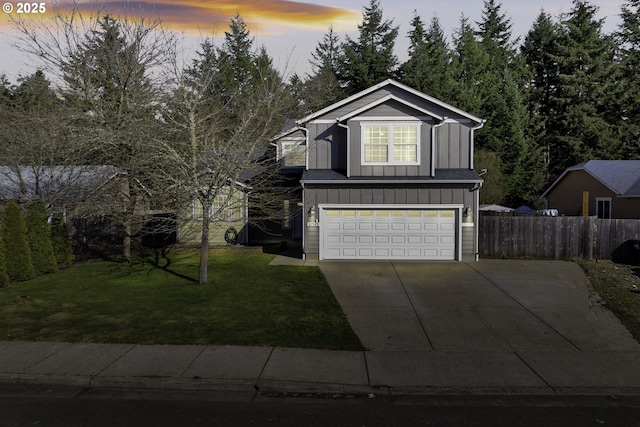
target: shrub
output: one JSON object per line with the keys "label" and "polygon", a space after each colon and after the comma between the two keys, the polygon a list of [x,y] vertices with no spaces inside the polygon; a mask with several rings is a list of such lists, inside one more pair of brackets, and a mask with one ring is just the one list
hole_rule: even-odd
{"label": "shrub", "polygon": [[11,200],[5,204],[0,225],[0,238],[4,247],[7,273],[11,281],[22,281],[32,279],[35,275],[28,242],[26,225],[20,208],[16,201]]}
{"label": "shrub", "polygon": [[44,202],[39,199],[34,199],[27,204],[26,215],[26,221],[27,233],[33,267],[36,275],[40,275],[50,273],[57,270],[57,261],[54,252],[51,236],[51,230],[48,223],[48,214]]}
{"label": "shrub", "polygon": [[5,286],[9,284],[9,278],[7,273],[5,256],[3,244],[0,244],[0,288]]}
{"label": "shrub", "polygon": [[68,228],[61,213],[54,213],[52,217],[51,226],[51,236],[55,257],[59,268],[65,268],[71,266],[74,260],[74,255],[71,242],[69,235]]}

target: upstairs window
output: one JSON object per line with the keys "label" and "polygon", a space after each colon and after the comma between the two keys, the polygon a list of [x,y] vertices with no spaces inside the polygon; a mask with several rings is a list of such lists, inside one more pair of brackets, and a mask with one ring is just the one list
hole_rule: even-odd
{"label": "upstairs window", "polygon": [[362,165],[405,165],[418,164],[420,143],[419,139],[419,124],[396,123],[398,124],[367,124],[362,126]]}
{"label": "upstairs window", "polygon": [[304,145],[304,141],[288,141],[281,143],[281,154],[280,158],[281,162],[281,167],[293,167],[297,168],[306,166],[306,145]]}

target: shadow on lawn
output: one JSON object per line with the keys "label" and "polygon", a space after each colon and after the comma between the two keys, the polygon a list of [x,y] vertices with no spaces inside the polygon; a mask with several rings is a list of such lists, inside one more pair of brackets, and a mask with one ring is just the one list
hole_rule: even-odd
{"label": "shadow on lawn", "polygon": [[159,269],[167,273],[191,282],[198,283],[198,280],[194,278],[178,272],[169,268],[173,262],[171,258],[169,257],[170,249],[169,247],[154,249],[152,253],[147,256],[143,257],[144,261],[152,265],[153,266],[146,275],[149,276],[154,270]]}

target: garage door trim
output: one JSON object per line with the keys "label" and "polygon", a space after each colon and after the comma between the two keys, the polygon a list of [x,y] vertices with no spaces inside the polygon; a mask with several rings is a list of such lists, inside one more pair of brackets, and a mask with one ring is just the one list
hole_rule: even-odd
{"label": "garage door trim", "polygon": [[455,244],[455,250],[454,260],[462,260],[462,213],[464,206],[460,204],[319,204],[318,206],[319,216],[318,214],[320,228],[319,239],[319,259],[322,260],[325,254],[325,227],[327,223],[326,214],[328,210],[382,210],[435,210],[439,211],[446,210],[454,210]]}

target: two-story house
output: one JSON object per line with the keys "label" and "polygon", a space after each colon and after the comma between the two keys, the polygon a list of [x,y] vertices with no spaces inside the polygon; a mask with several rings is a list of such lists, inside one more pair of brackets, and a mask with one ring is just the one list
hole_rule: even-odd
{"label": "two-story house", "polygon": [[294,204],[302,207],[302,219],[298,233],[302,235],[303,255],[306,259],[335,260],[349,259],[386,260],[471,260],[477,258],[479,190],[483,182],[473,165],[474,132],[485,123],[479,118],[393,80],[387,80],[301,119],[275,139],[282,173],[299,174],[301,200]]}

